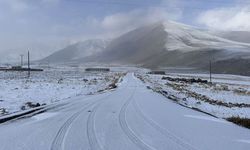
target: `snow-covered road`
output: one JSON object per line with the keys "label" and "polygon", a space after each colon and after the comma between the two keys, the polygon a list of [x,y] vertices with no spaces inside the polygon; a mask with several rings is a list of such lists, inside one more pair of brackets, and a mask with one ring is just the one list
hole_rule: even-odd
{"label": "snow-covered road", "polygon": [[80,97],[60,106],[49,110],[44,113],[28,118],[6,123],[0,125],[0,149],[3,150],[94,150],[250,150],[250,130],[237,126],[233,124],[181,106],[172,102],[161,95],[147,89],[144,84],[131,73],[125,77],[116,90],[107,93],[85,97]]}

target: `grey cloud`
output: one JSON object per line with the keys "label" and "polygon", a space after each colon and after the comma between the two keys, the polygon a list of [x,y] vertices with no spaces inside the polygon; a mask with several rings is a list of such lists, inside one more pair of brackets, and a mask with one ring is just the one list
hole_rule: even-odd
{"label": "grey cloud", "polygon": [[237,31],[239,30],[250,31],[250,21],[249,23],[250,17],[250,6],[243,6],[245,7],[239,6],[235,6],[237,7],[223,8],[219,8],[203,12],[198,16],[197,21],[198,23],[207,27],[211,29],[220,30],[230,30]]}

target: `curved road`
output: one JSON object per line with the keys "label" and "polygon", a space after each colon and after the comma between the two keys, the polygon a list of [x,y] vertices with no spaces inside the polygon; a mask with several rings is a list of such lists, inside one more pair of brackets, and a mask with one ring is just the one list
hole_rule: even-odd
{"label": "curved road", "polygon": [[225,150],[246,150],[250,149],[250,130],[235,125],[226,121],[214,118],[196,111],[182,107],[174,103],[162,96],[147,89],[145,85],[130,73],[125,77],[116,90],[107,93],[85,97],[81,97],[70,100],[62,106],[51,109],[41,114],[35,116],[6,123],[0,125],[0,150]]}

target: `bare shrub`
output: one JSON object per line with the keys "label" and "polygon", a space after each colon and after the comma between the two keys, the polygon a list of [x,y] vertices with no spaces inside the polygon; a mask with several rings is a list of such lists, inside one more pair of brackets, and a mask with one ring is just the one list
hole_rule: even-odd
{"label": "bare shrub", "polygon": [[229,117],[231,118],[227,118],[227,120],[236,124],[250,129],[250,119],[246,118],[234,117]]}

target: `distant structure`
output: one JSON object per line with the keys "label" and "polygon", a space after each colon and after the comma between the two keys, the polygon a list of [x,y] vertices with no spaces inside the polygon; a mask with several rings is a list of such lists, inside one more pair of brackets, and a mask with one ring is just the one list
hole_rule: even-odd
{"label": "distant structure", "polygon": [[23,69],[22,66],[13,66],[9,69],[16,70],[22,70]]}
{"label": "distant structure", "polygon": [[85,71],[90,72],[108,72],[111,70],[108,68],[86,68]]}
{"label": "distant structure", "polygon": [[28,57],[27,64],[28,62],[28,67],[26,68],[22,67],[23,63],[23,55],[19,55],[21,56],[21,65],[8,67],[0,67],[0,71],[27,71],[28,73],[28,77],[30,76],[30,72],[33,71],[43,71],[43,69],[30,68],[30,57],[29,52],[28,50],[28,55],[27,59]]}
{"label": "distant structure", "polygon": [[0,66],[0,71],[29,71],[27,72],[32,71],[43,71],[43,69],[38,69],[32,68],[28,69],[30,68],[23,68],[20,66],[12,66],[11,68],[1,67]]}
{"label": "distant structure", "polygon": [[166,74],[165,71],[161,71],[157,70],[158,71],[151,71],[147,74],[152,74],[161,75],[165,75]]}
{"label": "distant structure", "polygon": [[1,67],[0,65],[0,70],[3,69],[9,69],[6,67]]}

